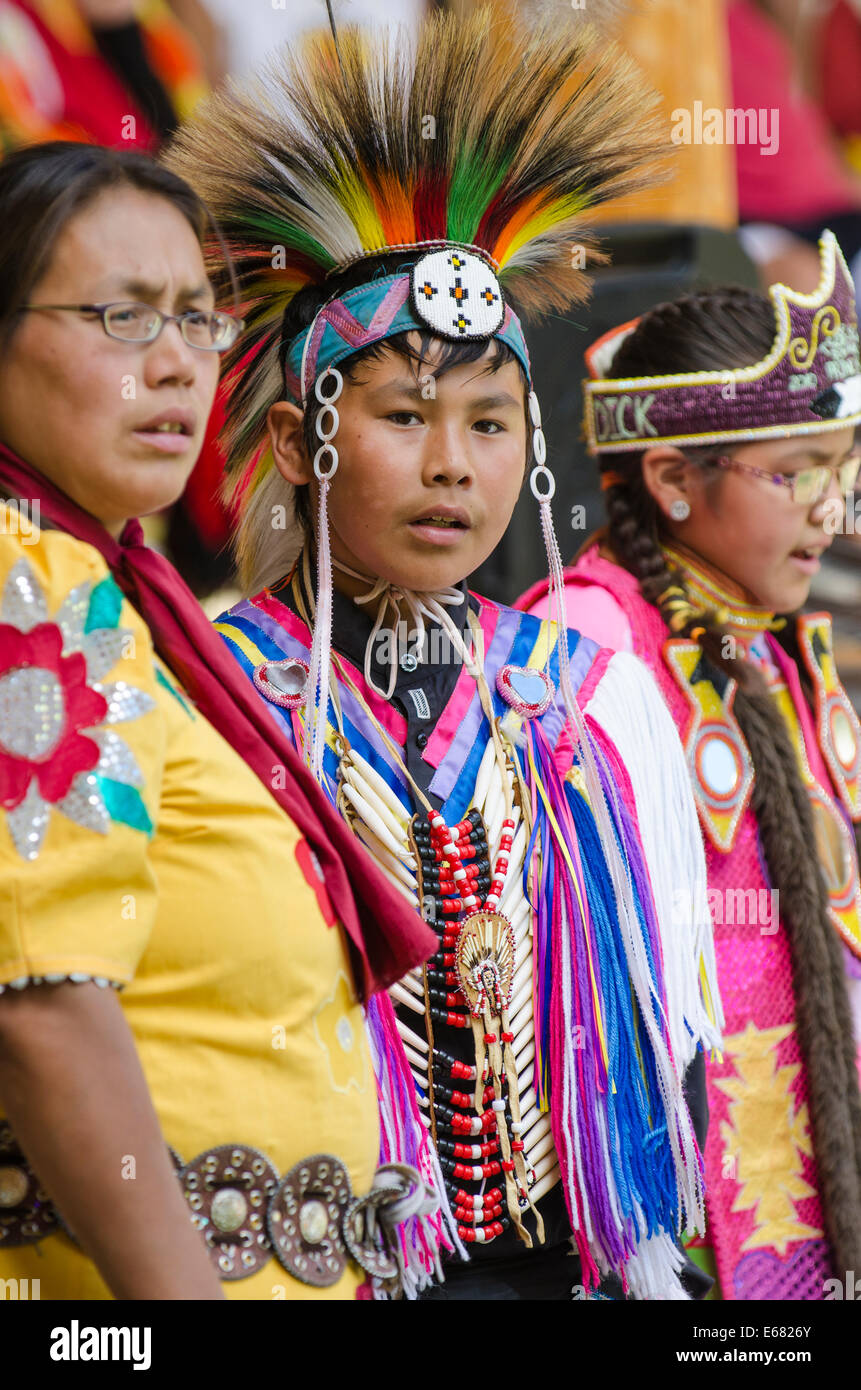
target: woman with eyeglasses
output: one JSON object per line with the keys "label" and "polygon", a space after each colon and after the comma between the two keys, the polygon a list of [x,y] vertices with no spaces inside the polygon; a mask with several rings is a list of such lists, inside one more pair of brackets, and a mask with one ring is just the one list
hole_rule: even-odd
{"label": "woman with eyeglasses", "polygon": [[266,715],[176,571],[144,544],[138,518],[170,504],[180,495],[199,452],[219,373],[219,354],[237,340],[242,321],[215,307],[202,252],[206,212],[188,185],[142,155],[59,142],[18,151],[0,165],[0,844],[0,1277],[44,1299],[218,1299],[353,1298],[370,1270],[389,1278],[398,1227],[365,1220],[396,1200],[399,1219],[425,1220],[428,1193],[408,1165],[374,1185],[381,1144],[374,1062],[360,1003],[420,961],[435,942],[373,866]]}
{"label": "woman with eyeglasses", "polygon": [[[708,1065],[710,1123],[705,1158],[710,1234],[698,1257],[713,1269],[725,1299],[824,1299],[861,1256],[861,1118],[853,1027],[861,1035],[861,895],[854,828],[861,820],[861,728],[835,669],[829,615],[801,613],[822,554],[839,528],[860,467],[853,436],[861,417],[861,369],[854,289],[837,241],[828,232],[821,243],[822,280],[812,296],[773,285],[768,297],[740,288],[698,292],[664,305],[606,335],[587,352],[586,427],[591,451],[599,456],[608,520],[565,573],[568,623],[609,645],[636,652],[657,677],[683,739],[705,840],[720,989],[727,1021],[724,1051]],[[519,606],[545,612],[547,597],[537,585]]]}

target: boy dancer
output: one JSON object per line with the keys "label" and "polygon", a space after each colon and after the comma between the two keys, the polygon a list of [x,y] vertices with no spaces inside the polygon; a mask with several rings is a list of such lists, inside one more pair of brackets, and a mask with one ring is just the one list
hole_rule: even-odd
{"label": "boy dancer", "polygon": [[[586,1288],[612,1272],[635,1297],[684,1298],[677,1233],[702,1222],[700,1160],[682,1085],[685,1069],[718,1032],[701,844],[678,740],[653,684],[637,661],[469,594],[464,579],[491,552],[508,523],[529,458],[553,575],[562,573],[548,505],[553,489],[525,342],[507,293],[531,310],[563,306],[582,294],[582,209],[626,189],[654,146],[644,93],[619,55],[588,37],[544,30],[528,38],[503,26],[489,7],[465,21],[434,15],[409,58],[355,32],[309,43],[254,91],[217,98],[184,133],[174,160],[211,204],[235,256],[254,348],[237,356],[229,417],[230,465],[241,502],[239,551],[250,598],[217,624],[233,653],[366,847],[440,937],[427,969],[409,975],[367,1019],[382,1089],[386,1156],[397,1159],[419,1112],[441,1165],[452,1247],[485,1257],[460,1296],[528,1296],[569,1297],[575,1279],[565,1247],[573,1231]],[[435,1252],[419,1243],[402,1253],[419,1281],[434,1269]],[[680,887],[692,905],[681,921],[671,908]],[[545,1242],[551,1255],[522,1254]],[[283,524],[296,520],[292,549]]]}

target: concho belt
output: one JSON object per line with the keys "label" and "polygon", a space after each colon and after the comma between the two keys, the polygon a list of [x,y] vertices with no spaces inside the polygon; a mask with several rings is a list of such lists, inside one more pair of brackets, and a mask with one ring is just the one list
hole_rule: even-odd
{"label": "concho belt", "polygon": [[[186,1164],[170,1149],[193,1225],[201,1232],[211,1261],[222,1282],[241,1279],[259,1272],[273,1255],[290,1274],[305,1284],[323,1288],[338,1283],[350,1259],[393,1292],[399,1287],[401,1270],[397,1226],[413,1216],[435,1211],[438,1201],[414,1168],[399,1163],[378,1167],[371,1191],[363,1197],[354,1196],[346,1168],[336,1157],[320,1153],[302,1160],[279,1178],[277,1169],[263,1153],[247,1145],[237,1144],[210,1148]],[[75,1236],[52,1203],[15,1142],[9,1125],[0,1119],[0,1249],[28,1245],[61,1231],[75,1242]]]}

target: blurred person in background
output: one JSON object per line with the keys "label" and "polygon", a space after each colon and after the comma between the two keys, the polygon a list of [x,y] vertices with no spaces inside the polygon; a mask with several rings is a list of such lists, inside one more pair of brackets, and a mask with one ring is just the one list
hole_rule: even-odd
{"label": "blurred person in background", "polygon": [[155,151],[187,115],[207,89],[202,60],[196,45],[163,0],[7,0],[0,0],[0,152],[36,141],[60,138]]}
{"label": "blurred person in background", "polygon": [[[758,266],[763,287],[780,280],[806,293],[814,289],[818,279],[817,243],[826,226],[837,234],[857,286],[861,249],[861,178],[845,158],[821,99],[815,61],[823,23],[830,5],[802,0],[729,0],[727,7],[733,108],[769,114],[775,135],[773,152],[766,153],[758,142],[749,140],[735,144],[741,243]],[[857,91],[861,70],[853,77],[852,88]],[[827,87],[835,85],[825,73]]]}
{"label": "blurred person in background", "polygon": [[[221,27],[224,59],[230,76],[240,78],[247,77],[260,70],[263,60],[276,48],[306,32],[327,24],[326,0],[206,0],[207,10]],[[338,24],[392,27],[402,24],[414,30],[424,13],[433,6],[433,0],[333,0],[333,13]]]}
{"label": "blurred person in background", "polygon": [[814,78],[823,108],[833,129],[843,142],[846,156],[855,171],[861,175],[861,0],[828,0],[813,49],[815,60]]}

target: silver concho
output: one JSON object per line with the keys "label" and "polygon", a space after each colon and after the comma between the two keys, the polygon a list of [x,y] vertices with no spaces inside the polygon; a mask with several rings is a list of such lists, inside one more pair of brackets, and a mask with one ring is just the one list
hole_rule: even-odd
{"label": "silver concho", "polygon": [[397,1256],[397,1238],[380,1220],[381,1209],[400,1200],[402,1195],[397,1191],[374,1189],[368,1196],[354,1200],[349,1206],[344,1218],[343,1233],[347,1249],[359,1265],[370,1275],[383,1281],[391,1281],[399,1276],[400,1268]]}
{"label": "silver concho", "polygon": [[56,1233],[58,1228],[57,1216],[47,1193],[43,1190],[16,1143],[8,1124],[0,1119],[0,1252],[5,1247],[15,1247],[36,1243],[45,1237]]}
{"label": "silver concho", "polygon": [[255,1273],[267,1263],[273,1251],[265,1228],[267,1204],[278,1183],[277,1169],[260,1151],[245,1145],[223,1145],[203,1152],[187,1164],[180,1175],[183,1194],[192,1212],[192,1223],[203,1235],[211,1260],[221,1280],[230,1281],[247,1277]]}
{"label": "silver concho", "polygon": [[339,1160],[327,1154],[317,1154],[298,1163],[284,1176],[270,1205],[268,1215],[269,1236],[277,1258],[287,1271],[302,1282],[317,1287],[327,1287],[339,1282],[347,1262],[347,1253],[342,1235],[342,1222],[353,1195],[348,1174]]}

